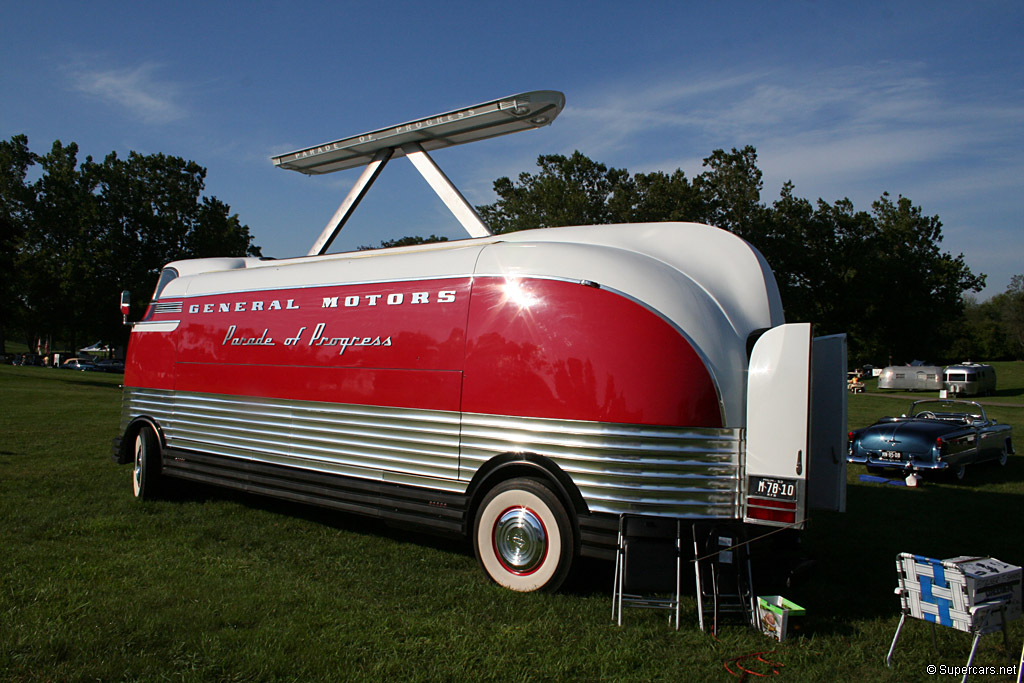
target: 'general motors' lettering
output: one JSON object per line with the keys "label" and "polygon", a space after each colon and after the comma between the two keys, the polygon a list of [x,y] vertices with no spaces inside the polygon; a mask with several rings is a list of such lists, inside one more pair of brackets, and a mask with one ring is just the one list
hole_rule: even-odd
{"label": "'general motors' lettering", "polygon": [[[407,303],[414,304],[431,304],[431,292],[414,292],[408,295],[408,300],[403,292],[387,294],[351,295],[343,298],[339,296],[322,298],[322,308],[338,308],[339,305],[350,308],[362,305],[376,306],[382,303],[393,306]],[[436,303],[453,303],[456,299],[456,290],[443,290],[436,293]]]}
{"label": "'general motors' lettering", "polygon": [[291,299],[287,299],[282,307],[281,300],[237,302],[220,302],[200,304],[190,304],[188,310],[190,314],[200,313],[261,311],[294,310],[301,308]]}

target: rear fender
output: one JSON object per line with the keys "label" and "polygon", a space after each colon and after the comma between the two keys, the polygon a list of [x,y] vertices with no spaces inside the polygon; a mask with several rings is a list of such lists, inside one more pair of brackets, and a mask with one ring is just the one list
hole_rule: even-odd
{"label": "rear fender", "polygon": [[524,476],[545,481],[561,499],[572,516],[572,525],[579,545],[576,515],[588,514],[589,510],[580,492],[569,476],[554,463],[546,457],[532,453],[505,453],[491,459],[476,472],[467,490],[467,498],[471,501],[464,524],[468,526],[475,517],[479,502],[489,490],[502,481],[516,477]]}
{"label": "rear fender", "polygon": [[156,433],[161,450],[165,447],[165,440],[163,432],[159,425],[149,417],[137,417],[129,423],[122,436],[114,440],[112,457],[117,464],[127,464],[133,462],[134,458],[133,448],[136,437],[143,426],[149,426]]}

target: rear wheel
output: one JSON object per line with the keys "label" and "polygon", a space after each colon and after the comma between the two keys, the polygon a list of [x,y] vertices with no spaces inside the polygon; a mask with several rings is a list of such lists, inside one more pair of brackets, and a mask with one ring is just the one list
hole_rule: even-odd
{"label": "rear wheel", "polygon": [[962,464],[957,466],[953,470],[953,475],[957,481],[961,481],[965,479],[966,475],[966,464]]}
{"label": "rear wheel", "polygon": [[149,500],[157,497],[160,484],[160,447],[158,438],[153,428],[148,425],[143,425],[137,433],[134,446],[133,485],[133,494],[136,499],[143,500]]}
{"label": "rear wheel", "polygon": [[538,480],[527,478],[516,478],[499,484],[487,493],[480,505],[474,527],[474,549],[479,562],[490,578],[500,585],[511,590],[526,592],[539,590],[554,591],[561,585],[569,571],[573,556],[574,541],[568,515],[563,504],[550,488]]}
{"label": "rear wheel", "polygon": [[999,466],[1004,466],[1008,463],[1009,447],[1009,443],[1005,441],[1003,446],[998,459]]}

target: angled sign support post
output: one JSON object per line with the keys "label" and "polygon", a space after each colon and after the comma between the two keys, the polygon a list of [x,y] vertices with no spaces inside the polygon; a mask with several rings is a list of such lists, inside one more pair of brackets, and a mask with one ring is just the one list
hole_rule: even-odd
{"label": "angled sign support post", "polygon": [[408,158],[438,196],[455,216],[471,237],[485,237],[491,234],[490,230],[473,206],[469,203],[428,154],[418,143],[411,143],[402,147]]}
{"label": "angled sign support post", "polygon": [[307,255],[318,255],[326,253],[334,239],[343,227],[371,186],[392,156],[394,150],[387,148],[378,151],[367,165],[354,185],[311,248]]}
{"label": "angled sign support post", "polygon": [[457,110],[273,157],[276,166],[310,175],[316,175],[363,166],[367,166],[311,248],[308,255],[324,254],[390,159],[406,155],[418,171],[472,237],[481,237],[492,234],[477,212],[429,156],[429,151],[549,125],[564,107],[564,95],[556,91],[531,91]]}

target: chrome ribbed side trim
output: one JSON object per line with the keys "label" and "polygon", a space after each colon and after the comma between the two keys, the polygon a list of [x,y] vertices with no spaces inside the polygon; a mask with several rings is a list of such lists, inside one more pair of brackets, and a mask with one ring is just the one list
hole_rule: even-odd
{"label": "chrome ribbed side trim", "polygon": [[458,481],[459,423],[458,413],[394,408],[126,388],[122,414],[122,431],[133,418],[146,414],[160,424],[168,447],[367,479],[429,487],[452,492],[465,492],[466,484]]}
{"label": "chrome ribbed side trim", "polygon": [[733,429],[677,428],[594,423],[579,421],[463,414],[460,478],[469,479],[493,456],[503,453],[528,452],[548,457],[573,479],[592,512],[622,513],[627,512],[686,518],[737,518],[739,511],[739,479],[741,432]]}
{"label": "chrome ribbed side trim", "polygon": [[158,301],[153,304],[154,313],[181,313],[183,310],[183,301]]}
{"label": "chrome ribbed side trim", "polygon": [[122,433],[134,418],[147,415],[159,424],[170,448],[392,483],[426,487],[453,493],[464,493],[477,471],[496,456],[508,453],[531,453],[549,458],[575,482],[591,512],[618,514],[628,512],[687,518],[738,518],[740,510],[740,458],[742,438],[741,430],[639,426],[550,419],[467,414],[461,416],[453,412],[392,408],[125,388],[122,415]]}

